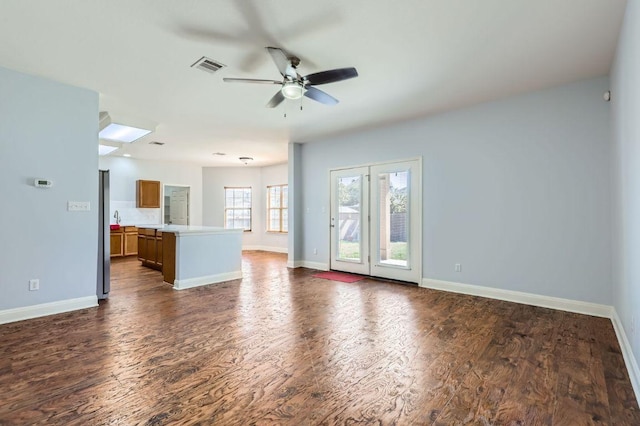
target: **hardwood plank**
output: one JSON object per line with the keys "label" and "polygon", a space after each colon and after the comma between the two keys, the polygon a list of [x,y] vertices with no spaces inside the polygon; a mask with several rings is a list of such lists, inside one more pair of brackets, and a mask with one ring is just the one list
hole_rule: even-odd
{"label": "hardwood plank", "polygon": [[107,425],[283,424],[298,425],[368,424],[392,425],[431,424],[591,424],[640,425],[639,411],[610,320],[369,279],[350,284],[314,278],[311,269],[286,269],[286,255],[248,251],[243,258],[243,279],[177,292],[162,281],[162,273],[140,266],[136,259],[119,258],[112,263],[112,294],[100,307],[0,326],[0,424]]}

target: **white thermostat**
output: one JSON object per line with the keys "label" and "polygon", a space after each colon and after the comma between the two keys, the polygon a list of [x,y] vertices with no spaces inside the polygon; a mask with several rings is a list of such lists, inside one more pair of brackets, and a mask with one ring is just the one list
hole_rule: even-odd
{"label": "white thermostat", "polygon": [[35,187],[48,188],[52,187],[53,183],[52,181],[44,179],[35,179],[34,183]]}

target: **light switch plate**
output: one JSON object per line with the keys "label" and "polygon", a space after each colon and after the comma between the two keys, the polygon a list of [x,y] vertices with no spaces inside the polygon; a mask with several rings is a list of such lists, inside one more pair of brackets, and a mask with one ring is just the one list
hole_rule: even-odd
{"label": "light switch plate", "polygon": [[90,202],[74,201],[68,201],[67,210],[70,211],[90,211]]}

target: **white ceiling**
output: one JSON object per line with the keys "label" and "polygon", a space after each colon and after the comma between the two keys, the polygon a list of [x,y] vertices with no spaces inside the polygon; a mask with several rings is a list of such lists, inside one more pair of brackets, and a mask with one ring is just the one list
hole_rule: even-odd
{"label": "white ceiling", "polygon": [[[327,136],[391,123],[609,73],[625,8],[626,0],[330,0],[315,1],[297,0],[1,0],[0,7],[0,66],[100,92],[100,109],[122,116],[138,117],[158,123],[157,131],[125,148],[135,158],[186,161],[208,166],[239,165],[238,156],[254,156],[254,166],[286,162],[288,142],[310,142]],[[283,48],[303,59],[298,71],[303,75],[327,69],[355,66],[361,74],[358,78],[319,87],[342,101],[332,108],[304,98],[302,112],[299,101],[287,101],[275,109],[264,108],[278,86],[223,83],[222,77],[281,79],[264,47],[270,45]],[[214,75],[189,66],[204,55],[228,66]],[[147,144],[151,141],[166,142],[162,147]],[[213,152],[225,152],[227,156],[213,156]],[[112,155],[123,155],[122,148]]]}

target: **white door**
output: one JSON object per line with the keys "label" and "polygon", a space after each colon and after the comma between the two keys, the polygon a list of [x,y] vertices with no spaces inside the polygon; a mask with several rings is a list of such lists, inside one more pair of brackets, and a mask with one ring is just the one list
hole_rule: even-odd
{"label": "white door", "polygon": [[417,159],[412,161],[375,165],[370,168],[371,190],[371,275],[405,281],[419,283],[422,277],[422,264],[421,247],[422,241],[421,182],[420,163]]}
{"label": "white door", "polygon": [[343,170],[331,171],[331,250],[331,269],[369,275],[369,211],[369,198],[368,167],[362,167]]}
{"label": "white door", "polygon": [[331,171],[331,269],[411,282],[420,283],[422,275],[422,232],[421,165],[419,159],[418,160],[380,164],[372,166]]}
{"label": "white door", "polygon": [[180,188],[178,189],[174,189],[170,197],[170,209],[169,220],[170,224],[179,225],[188,225],[189,220],[188,217],[188,208],[189,188]]}

